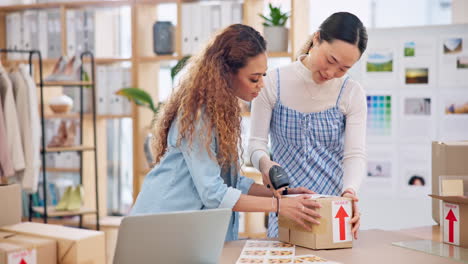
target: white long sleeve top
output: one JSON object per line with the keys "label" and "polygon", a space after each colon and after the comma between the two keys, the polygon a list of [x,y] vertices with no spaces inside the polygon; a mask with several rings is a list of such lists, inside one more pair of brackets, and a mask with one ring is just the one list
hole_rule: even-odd
{"label": "white long sleeve top", "polygon": [[[366,166],[366,153],[365,149],[367,108],[366,95],[360,84],[350,78],[345,85],[338,107],[345,116],[346,120],[344,140],[343,166],[344,170],[343,183],[343,190],[350,188],[357,192],[365,174]],[[280,99],[282,104],[297,111],[305,113],[319,112],[335,106],[339,93],[345,77],[333,79],[322,84],[315,83],[309,69],[301,62],[302,57],[297,61],[279,69],[280,73]],[[276,69],[267,73],[265,80],[265,86],[252,104],[251,126],[248,150],[252,164],[259,170],[259,160],[265,156],[269,157],[268,140],[269,129],[273,109],[277,100],[277,78]]]}

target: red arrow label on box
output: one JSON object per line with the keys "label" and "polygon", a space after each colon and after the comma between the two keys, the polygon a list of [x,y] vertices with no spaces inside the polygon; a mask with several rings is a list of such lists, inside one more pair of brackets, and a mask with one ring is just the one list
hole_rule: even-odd
{"label": "red arrow label on box", "polygon": [[450,243],[454,243],[454,222],[458,221],[455,215],[452,210],[453,209],[450,209],[445,219],[449,221],[449,241]]}
{"label": "red arrow label on box", "polygon": [[343,206],[340,206],[340,207],[335,217],[335,218],[339,218],[340,240],[344,240],[346,239],[345,226],[345,218],[349,216],[344,209]]}

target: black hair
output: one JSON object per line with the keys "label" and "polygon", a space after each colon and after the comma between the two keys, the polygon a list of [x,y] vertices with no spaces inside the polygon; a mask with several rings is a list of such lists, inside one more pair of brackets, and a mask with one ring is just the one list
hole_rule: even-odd
{"label": "black hair", "polygon": [[[357,16],[348,12],[337,12],[328,17],[320,26],[318,31],[320,35],[320,42],[325,41],[331,43],[336,39],[341,40],[346,42],[357,46],[362,56],[367,47],[367,43],[368,39],[367,31],[363,24]],[[313,35],[310,40],[306,44],[305,49],[302,50],[302,54],[308,53],[309,49],[313,46]]]}
{"label": "black hair", "polygon": [[414,175],[409,179],[408,184],[409,185],[414,185],[416,180],[420,180],[423,186],[425,185],[425,181],[423,177],[416,175]]}

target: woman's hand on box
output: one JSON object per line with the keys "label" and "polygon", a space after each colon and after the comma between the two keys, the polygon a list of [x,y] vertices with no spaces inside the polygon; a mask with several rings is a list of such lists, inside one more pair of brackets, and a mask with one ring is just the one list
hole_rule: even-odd
{"label": "woman's hand on box", "polygon": [[352,233],[354,237],[354,239],[358,239],[358,233],[360,225],[360,218],[361,214],[358,207],[357,203],[359,200],[357,196],[354,191],[354,190],[351,189],[347,189],[343,192],[342,197],[347,197],[352,199],[353,212],[353,216],[350,222],[351,222],[352,226]]}
{"label": "woman's hand on box", "polygon": [[304,187],[299,187],[295,188],[288,188],[287,191],[288,194],[316,194],[316,192],[310,190]]}
{"label": "woman's hand on box", "polygon": [[322,217],[314,209],[323,207],[318,203],[316,201],[310,200],[308,195],[299,195],[301,196],[294,197],[280,198],[279,203],[279,214],[288,218],[294,221],[303,227],[307,230],[311,231],[310,223],[315,224],[321,224],[317,219]]}

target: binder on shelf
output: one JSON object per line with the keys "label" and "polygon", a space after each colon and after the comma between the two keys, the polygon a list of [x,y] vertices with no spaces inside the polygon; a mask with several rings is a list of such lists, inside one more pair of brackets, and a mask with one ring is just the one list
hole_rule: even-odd
{"label": "binder on shelf", "polygon": [[67,42],[66,53],[69,57],[74,55],[77,54],[77,27],[76,13],[81,11],[77,10],[68,10],[66,14],[66,18],[67,30],[66,34]]}
{"label": "binder on shelf", "polygon": [[191,22],[191,42],[192,42],[191,47],[191,54],[195,54],[199,52],[201,50],[202,46],[202,40],[203,30],[201,23],[202,23],[201,14],[201,4],[199,3],[191,3],[191,18],[190,16]]}
{"label": "binder on shelf", "polygon": [[60,11],[58,10],[50,10],[47,12],[47,16],[48,22],[47,20],[48,30],[48,49],[47,53],[49,54],[48,58],[59,58],[61,55],[61,40]]}
{"label": "binder on shelf", "polygon": [[211,27],[211,6],[213,5],[205,4],[201,4],[200,9],[200,17],[201,39],[201,43],[206,43],[210,38],[212,34]]}
{"label": "binder on shelf", "polygon": [[[132,80],[131,76],[132,76],[130,67],[124,67],[123,70],[123,75],[122,73],[123,78],[121,87],[123,88],[127,88],[132,86]],[[132,107],[131,103],[127,98],[121,97],[122,99],[122,107],[123,111],[122,114],[125,115],[130,115],[132,112],[131,106]]]}
{"label": "binder on shelf", "polygon": [[96,57],[101,58],[106,58],[113,57],[116,53],[115,49],[116,45],[114,35],[116,31],[115,19],[113,10],[109,8],[103,8],[95,10],[95,32],[100,32],[95,37],[95,43]]}
{"label": "binder on shelf", "polygon": [[231,17],[232,19],[231,23],[234,24],[242,23],[243,21],[242,3],[238,2],[234,2],[232,5],[232,15]]}
{"label": "binder on shelf", "polygon": [[48,58],[49,54],[48,53],[48,18],[47,11],[41,10],[39,11],[38,12],[38,42],[38,48],[40,51],[43,59]]}
{"label": "binder on shelf", "polygon": [[[33,11],[29,10],[22,13],[22,45],[21,49],[25,50],[29,50],[33,49],[32,47],[32,43],[34,39],[32,37],[32,33],[31,31],[34,24],[34,16],[36,13],[36,11]],[[28,54],[24,53],[26,54],[22,54],[22,59],[28,59]]]}
{"label": "binder on shelf", "polygon": [[[22,16],[20,12],[15,12],[6,15],[7,40],[7,48],[13,50],[18,50],[22,48]],[[18,60],[22,58],[22,53],[8,53],[8,59],[13,60]]]}
{"label": "binder on shelf", "polygon": [[191,28],[192,14],[192,7],[195,3],[183,3],[181,6],[181,32],[182,40],[181,38],[182,44],[182,55],[188,55],[192,54],[192,45],[193,47],[192,38]]}
{"label": "binder on shelf", "polygon": [[103,115],[107,114],[107,110],[108,98],[106,93],[107,89],[107,81],[106,66],[102,66],[100,65],[96,67],[96,111],[98,115]]}
{"label": "binder on shelf", "polygon": [[95,14],[94,10],[90,9],[88,9],[83,11],[84,19],[83,29],[84,41],[84,50],[89,51],[94,53],[95,51]]}
{"label": "binder on shelf", "polygon": [[221,20],[220,23],[221,29],[230,25],[232,20],[232,4],[234,4],[230,1],[221,1],[220,4],[221,8],[220,9],[220,16]]}
{"label": "binder on shelf", "polygon": [[[84,11],[82,10],[74,10],[75,21],[73,25],[74,25],[75,35],[75,47],[76,51],[75,52],[76,54],[80,54],[85,51],[85,45],[83,40],[84,38],[84,18],[85,20]],[[68,54],[71,55],[73,54]]]}
{"label": "binder on shelf", "polygon": [[221,27],[221,6],[219,5],[213,5],[211,8],[211,32],[214,32],[220,29]]}

